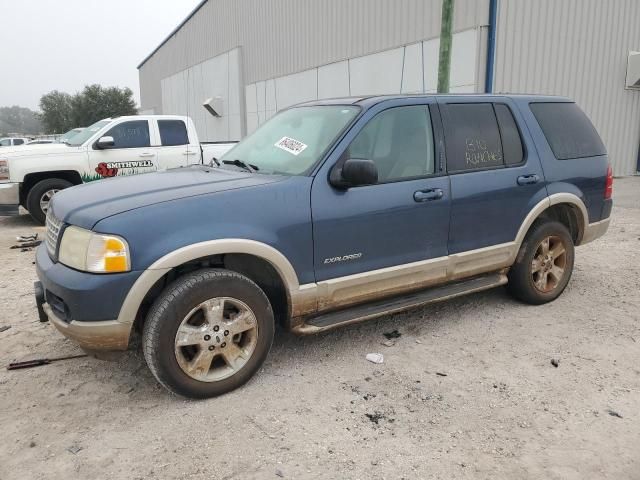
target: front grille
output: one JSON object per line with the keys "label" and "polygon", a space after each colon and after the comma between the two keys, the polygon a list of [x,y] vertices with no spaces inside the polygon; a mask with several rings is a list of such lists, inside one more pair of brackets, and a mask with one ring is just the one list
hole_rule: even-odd
{"label": "front grille", "polygon": [[49,209],[47,213],[46,220],[46,245],[49,255],[53,258],[55,258],[59,234],[63,223],[58,219],[51,213],[51,209]]}

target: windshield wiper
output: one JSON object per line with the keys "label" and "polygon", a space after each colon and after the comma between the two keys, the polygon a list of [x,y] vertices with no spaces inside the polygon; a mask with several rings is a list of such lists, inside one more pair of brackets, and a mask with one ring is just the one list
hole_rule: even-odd
{"label": "windshield wiper", "polygon": [[236,166],[244,169],[252,173],[257,171],[260,169],[256,166],[251,164],[245,163],[244,161],[237,159],[233,159],[235,160],[223,160],[222,163],[224,164],[228,164]]}

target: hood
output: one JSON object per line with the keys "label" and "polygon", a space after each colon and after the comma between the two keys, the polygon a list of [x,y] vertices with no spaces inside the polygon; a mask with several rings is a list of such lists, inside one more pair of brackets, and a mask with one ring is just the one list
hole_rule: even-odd
{"label": "hood", "polygon": [[203,166],[194,166],[126,177],[114,177],[74,187],[56,194],[50,206],[53,214],[59,219],[67,223],[90,229],[100,220],[123,212],[159,203],[173,201],[184,198],[255,186],[280,181],[287,177],[258,174],[228,169],[214,168]]}
{"label": "hood", "polygon": [[4,147],[0,148],[0,159],[5,158],[12,158],[28,156],[40,156],[52,154],[58,154],[77,150],[80,147],[71,147],[65,144],[60,144],[57,143],[53,144],[43,144],[25,145],[10,147]]}

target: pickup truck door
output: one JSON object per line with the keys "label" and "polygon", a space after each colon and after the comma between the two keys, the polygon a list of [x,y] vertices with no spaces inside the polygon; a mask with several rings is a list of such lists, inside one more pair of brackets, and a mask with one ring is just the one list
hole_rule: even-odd
{"label": "pickup truck door", "polygon": [[[450,195],[449,180],[441,166],[440,157],[442,133],[438,109],[433,98],[387,100],[373,107],[360,118],[340,142],[316,175],[312,186],[311,199],[313,222],[315,276],[319,284],[328,283],[333,290],[337,284],[346,285],[345,297],[358,300],[373,288],[378,295],[415,287],[425,280],[426,276],[416,275],[414,262],[421,262],[446,256],[449,225]],[[364,158],[374,161],[380,178],[377,184],[341,189],[333,187],[328,180],[331,169],[348,158]],[[433,272],[433,279],[444,277],[446,270],[446,260],[433,262],[439,266]]]}
{"label": "pickup truck door", "polygon": [[180,119],[159,119],[152,122],[157,125],[158,137],[158,141],[156,149],[158,156],[158,163],[160,168],[174,168],[187,165],[200,163],[200,150],[198,142],[190,141],[190,136],[195,136],[195,132],[188,133],[188,129],[184,120]]}
{"label": "pickup truck door", "polygon": [[[518,127],[524,124],[519,111],[510,99],[498,97],[489,101],[482,98],[470,98],[461,103],[459,97],[438,97],[444,128],[447,168],[451,182],[451,221],[449,243],[450,255],[513,242],[526,216],[537,203],[546,197],[545,181],[537,151],[527,129]],[[509,250],[505,248],[505,255],[510,254]]]}
{"label": "pickup truck door", "polygon": [[151,146],[151,130],[148,120],[126,120],[116,124],[100,136],[102,137],[109,136],[114,139],[114,146],[100,149],[96,145],[97,141],[88,147],[88,153],[90,172],[82,177],[85,182],[109,177],[138,174],[158,170],[157,152]]}

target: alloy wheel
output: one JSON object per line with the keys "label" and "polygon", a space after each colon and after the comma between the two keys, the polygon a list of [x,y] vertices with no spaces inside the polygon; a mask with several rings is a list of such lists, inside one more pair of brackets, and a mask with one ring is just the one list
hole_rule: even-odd
{"label": "alloy wheel", "polygon": [[209,382],[219,381],[234,375],[248,362],[255,350],[259,333],[257,319],[252,310],[242,301],[229,297],[217,297],[202,302],[188,313],[179,326],[175,338],[175,355],[180,368],[190,377],[198,381]]}
{"label": "alloy wheel", "polygon": [[533,283],[536,289],[544,293],[548,293],[554,290],[561,282],[566,272],[567,260],[567,254],[565,246],[562,239],[558,236],[550,236],[544,238],[537,247],[531,265],[531,272]]}

